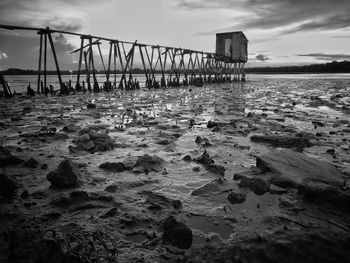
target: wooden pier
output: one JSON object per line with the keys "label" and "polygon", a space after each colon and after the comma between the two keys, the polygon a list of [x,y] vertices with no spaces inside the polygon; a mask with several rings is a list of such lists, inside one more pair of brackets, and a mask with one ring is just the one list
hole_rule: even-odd
{"label": "wooden pier", "polygon": [[[115,89],[140,89],[140,84],[135,77],[135,61],[140,61],[142,65],[142,72],[146,80],[144,84],[145,88],[158,88],[175,87],[191,85],[201,86],[210,83],[219,83],[237,81],[245,81],[244,67],[247,57],[238,56],[231,51],[243,49],[243,54],[246,50],[247,41],[238,47],[232,42],[238,33],[245,35],[241,32],[217,34],[217,42],[216,53],[206,52],[188,49],[157,45],[152,45],[135,42],[131,42],[90,35],[51,29],[49,27],[43,28],[23,27],[7,25],[0,25],[1,29],[36,31],[39,37],[38,74],[36,92],[45,94],[54,92],[54,87],[47,82],[47,69],[48,45],[51,49],[59,84],[59,92],[63,94],[78,91],[85,91],[98,92],[102,90],[109,91]],[[79,53],[77,73],[75,84],[62,82],[61,72],[52,34],[65,34],[80,37],[80,47],[70,53]],[[99,83],[96,74],[96,57],[103,68],[105,79],[104,83]],[[101,49],[101,43],[109,45],[108,58],[105,62]],[[121,71],[121,76],[117,76],[117,71]]]}

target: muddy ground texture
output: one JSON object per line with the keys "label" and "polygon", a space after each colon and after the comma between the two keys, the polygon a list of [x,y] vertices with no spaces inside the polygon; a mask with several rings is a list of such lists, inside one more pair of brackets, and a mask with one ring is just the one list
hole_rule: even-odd
{"label": "muddy ground texture", "polygon": [[350,190],[350,80],[271,80],[256,80],[241,84],[219,85],[161,90],[76,95],[64,97],[19,97],[0,101],[0,262],[350,262]]}

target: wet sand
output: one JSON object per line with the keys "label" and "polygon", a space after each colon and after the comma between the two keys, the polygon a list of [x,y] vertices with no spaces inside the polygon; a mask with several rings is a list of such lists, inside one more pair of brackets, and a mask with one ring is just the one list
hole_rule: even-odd
{"label": "wet sand", "polygon": [[[0,197],[1,259],[7,259],[12,238],[5,238],[5,233],[11,237],[13,232],[24,227],[36,231],[55,230],[59,244],[70,233],[93,233],[99,230],[113,240],[118,251],[117,262],[173,262],[177,261],[201,262],[199,246],[218,246],[222,248],[258,237],[272,237],[282,230],[287,239],[297,233],[326,231],[326,240],[335,233],[339,236],[348,237],[350,222],[350,207],[318,198],[308,199],[300,190],[304,182],[297,186],[287,187],[276,186],[267,173],[256,167],[257,157],[286,148],[335,167],[342,176],[342,186],[336,192],[348,201],[350,170],[350,80],[292,80],[270,79],[238,83],[160,90],[87,94],[58,97],[19,97],[0,101],[0,144],[14,156],[26,161],[32,158],[37,161],[2,166],[1,173],[14,179],[17,189],[12,197]],[[52,187],[46,176],[67,158],[74,163],[81,177],[78,186],[62,189]],[[165,235],[164,221],[171,215],[192,230],[192,244],[190,249],[180,248]],[[274,135],[307,139],[310,145],[266,143],[250,139],[255,135]],[[240,182],[244,178],[260,177],[267,183],[267,190],[257,194],[256,186],[244,185]],[[229,201],[228,194],[238,192],[244,196],[244,202]],[[198,158],[205,152],[209,155],[209,163]],[[150,157],[150,161],[140,158],[146,154]],[[324,188],[317,188],[321,196]],[[107,162],[113,165],[99,166]]]}

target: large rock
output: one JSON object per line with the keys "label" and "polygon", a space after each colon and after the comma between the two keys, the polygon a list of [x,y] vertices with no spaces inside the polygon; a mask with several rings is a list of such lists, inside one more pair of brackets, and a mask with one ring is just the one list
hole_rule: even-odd
{"label": "large rock", "polygon": [[273,178],[272,183],[282,187],[289,186],[295,186],[306,185],[309,181],[320,182],[334,186],[341,187],[344,183],[342,173],[336,168],[323,161],[318,160],[307,156],[307,155],[289,150],[285,150],[281,151],[275,151],[257,158],[255,165],[263,171],[273,173]]}
{"label": "large rock", "polygon": [[187,249],[191,247],[193,239],[192,234],[192,230],[188,227],[182,222],[177,221],[173,216],[168,216],[163,222],[163,239],[169,242],[173,245],[179,248],[183,249]]}
{"label": "large rock", "polygon": [[250,137],[251,141],[259,143],[266,143],[271,145],[275,147],[292,148],[301,148],[310,147],[313,145],[312,144],[308,138],[300,137],[287,136],[275,135],[254,135]]}
{"label": "large rock", "polygon": [[5,174],[1,174],[0,172],[0,196],[11,197],[15,192],[17,187],[16,182],[16,181],[7,175]]}
{"label": "large rock", "polygon": [[67,159],[63,161],[58,165],[57,169],[51,172],[47,175],[47,179],[51,182],[51,186],[55,188],[69,188],[78,187],[80,184],[80,180],[81,176],[79,171],[77,167],[74,163]]}

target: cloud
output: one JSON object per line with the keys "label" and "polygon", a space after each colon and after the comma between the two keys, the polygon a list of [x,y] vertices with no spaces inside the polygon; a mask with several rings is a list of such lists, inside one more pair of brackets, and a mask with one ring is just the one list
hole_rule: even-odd
{"label": "cloud", "polygon": [[257,61],[266,62],[268,60],[272,60],[270,58],[265,55],[261,54],[259,54],[255,56],[255,58]]}
{"label": "cloud", "polygon": [[316,53],[309,53],[307,54],[297,54],[297,56],[306,57],[311,57],[318,60],[329,61],[333,61],[338,60],[336,61],[343,60],[350,60],[350,54],[334,54]]}
{"label": "cloud", "polygon": [[350,1],[346,0],[310,0],[306,1],[302,0],[281,0],[277,1],[273,0],[218,0],[214,1],[210,0],[182,0],[178,3],[178,7],[188,11],[197,10],[201,11],[214,10],[231,10],[239,14],[243,12],[245,15],[236,16],[231,19],[234,21],[239,21],[224,29],[235,30],[238,26],[242,29],[261,29],[265,30],[278,29],[284,34],[289,33],[293,33],[301,31],[318,30],[330,30],[346,28],[350,28],[350,18],[349,14],[350,6]]}
{"label": "cloud", "polygon": [[7,54],[3,52],[0,52],[0,60],[4,60],[7,59]]}

